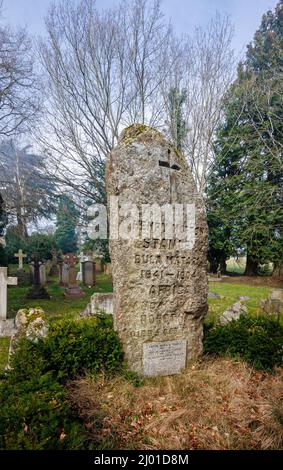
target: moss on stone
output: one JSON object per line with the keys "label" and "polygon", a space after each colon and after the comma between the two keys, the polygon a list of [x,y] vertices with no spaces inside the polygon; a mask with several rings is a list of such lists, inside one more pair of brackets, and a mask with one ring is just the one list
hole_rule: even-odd
{"label": "moss on stone", "polygon": [[145,134],[146,133],[156,137],[156,135],[158,135],[163,138],[165,138],[163,136],[158,130],[144,124],[133,124],[128,127],[124,129],[121,135],[121,143],[125,145],[125,146],[129,145],[137,139],[141,134]]}

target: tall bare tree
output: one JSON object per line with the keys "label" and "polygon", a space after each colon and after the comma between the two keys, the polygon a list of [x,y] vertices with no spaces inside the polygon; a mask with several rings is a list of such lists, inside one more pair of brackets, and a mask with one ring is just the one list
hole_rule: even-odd
{"label": "tall bare tree", "polygon": [[170,98],[168,101],[168,90],[172,89],[185,94],[185,99],[182,105],[182,116],[187,128],[187,134],[183,135],[182,148],[189,162],[199,190],[203,192],[207,176],[213,157],[213,139],[215,130],[220,122],[223,99],[233,79],[235,72],[235,59],[231,44],[233,29],[228,17],[222,17],[217,13],[205,28],[199,27],[195,29],[194,34],[183,39],[182,50],[176,65],[165,82],[166,86],[163,90],[165,106],[167,113],[167,128],[172,139],[175,143],[177,132],[178,121],[174,117],[170,108]]}
{"label": "tall bare tree", "polygon": [[26,131],[39,109],[39,102],[36,90],[37,86],[36,79],[33,69],[33,61],[31,41],[24,29],[13,30],[8,26],[3,23],[2,12],[2,1],[0,7],[0,139],[11,136],[17,133]]}
{"label": "tall bare tree", "polygon": [[136,122],[155,124],[159,121],[163,103],[158,97],[160,93],[160,84],[164,78],[165,62],[168,66],[168,55],[167,48],[172,36],[171,28],[164,21],[158,0],[151,1],[145,0],[130,2],[122,2],[118,7],[100,12],[96,9],[92,0],[83,0],[77,5],[69,1],[63,1],[59,4],[53,5],[46,18],[47,40],[42,40],[39,45],[39,52],[42,65],[47,73],[45,129],[40,139],[49,151],[49,160],[57,180],[87,197],[100,201],[105,201],[104,184],[104,159],[117,141],[119,133],[124,126]]}

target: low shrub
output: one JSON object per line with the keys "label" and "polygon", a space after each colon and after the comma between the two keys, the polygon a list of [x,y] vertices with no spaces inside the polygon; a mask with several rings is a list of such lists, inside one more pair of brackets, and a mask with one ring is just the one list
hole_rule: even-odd
{"label": "low shrub", "polygon": [[50,328],[48,337],[39,340],[36,344],[29,341],[24,337],[19,340],[11,361],[11,370],[7,372],[1,377],[0,388],[0,449],[82,449],[91,447],[87,439],[87,434],[82,423],[70,405],[66,390],[63,385],[66,380],[74,377],[86,371],[93,373],[101,371],[113,372],[121,367],[123,359],[122,349],[117,336],[112,327],[112,318],[101,315],[92,319],[80,320],[64,320],[53,323]]}
{"label": "low shrub", "polygon": [[281,366],[283,358],[283,327],[279,322],[277,318],[261,316],[259,317],[245,316],[241,316],[239,320],[230,323],[224,326],[205,325],[204,336],[204,352],[210,354],[222,355],[227,354],[233,357],[239,356],[256,368],[270,371],[276,366]]}
{"label": "low shrub", "polygon": [[107,372],[113,372],[121,367],[123,356],[122,348],[116,332],[113,330],[112,317],[104,315],[98,315],[97,317],[84,320],[64,320],[56,322],[51,326],[47,340],[42,345],[43,354],[48,364],[56,373],[59,378],[72,378],[86,371],[93,373],[103,370]]}
{"label": "low shrub", "polygon": [[42,375],[35,373],[30,377],[17,383],[13,380],[9,380],[11,376],[15,379],[12,372],[0,384],[0,405],[1,409],[0,428],[0,448],[12,450],[38,450],[85,449],[86,433],[83,425],[69,405],[64,388],[53,377],[49,372]]}

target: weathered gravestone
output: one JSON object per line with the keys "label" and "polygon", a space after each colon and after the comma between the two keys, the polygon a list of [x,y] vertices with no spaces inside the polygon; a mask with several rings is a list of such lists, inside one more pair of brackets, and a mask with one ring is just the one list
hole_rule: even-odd
{"label": "weathered gravestone", "polygon": [[77,278],[76,276],[77,281],[81,281],[83,280],[82,267],[82,263],[86,261],[88,261],[89,258],[82,252],[81,252],[79,256],[80,264],[80,269],[78,273],[77,274]]}
{"label": "weathered gravestone", "polygon": [[0,320],[6,320],[7,318],[7,286],[10,285],[17,285],[17,278],[15,277],[9,277],[7,273],[7,267],[0,267]]}
{"label": "weathered gravestone", "polygon": [[112,273],[111,263],[106,263],[104,266],[104,274],[109,275],[113,274]]}
{"label": "weathered gravestone", "polygon": [[28,256],[22,252],[22,249],[19,249],[17,254],[16,252],[14,255],[17,259],[18,258],[19,265],[18,269],[20,270],[23,269],[23,259]]}
{"label": "weathered gravestone", "polygon": [[[39,262],[39,281],[41,286],[45,286],[46,284],[46,268],[44,263],[40,261]],[[33,285],[35,282],[35,270],[34,261],[33,261],[29,264],[30,276],[30,281]]]}
{"label": "weathered gravestone", "polygon": [[39,270],[40,276],[40,284],[43,286],[45,286],[47,282],[46,279],[46,267],[44,263],[43,262],[40,266]]}
{"label": "weathered gravestone", "polygon": [[50,296],[46,290],[43,283],[44,281],[44,276],[42,267],[44,264],[40,260],[39,254],[34,254],[32,257],[30,267],[31,271],[32,287],[28,291],[26,297],[29,299],[50,299]]}
{"label": "weathered gravestone", "polygon": [[93,260],[95,263],[95,268],[97,273],[102,273],[104,271],[103,256],[101,255],[94,254],[93,256]]}
{"label": "weathered gravestone", "polygon": [[49,271],[49,275],[52,276],[57,276],[59,272],[58,263],[58,254],[56,249],[52,249],[51,251],[52,257],[50,270]]}
{"label": "weathered gravestone", "polygon": [[81,264],[82,274],[82,278],[83,284],[89,287],[95,286],[96,274],[95,262],[91,261],[83,261]]}
{"label": "weathered gravestone", "polygon": [[19,265],[17,271],[18,285],[24,284],[29,281],[28,276],[23,267],[23,261],[26,256],[27,258],[27,255],[23,253],[22,249],[20,249],[17,251],[19,252],[14,254],[15,257],[19,259],[18,260]]}
{"label": "weathered gravestone", "polygon": [[65,262],[68,266],[68,285],[66,289],[65,290],[65,296],[68,298],[79,298],[84,296],[84,292],[82,290],[77,284],[76,275],[77,275],[76,270],[77,257],[72,253],[69,253],[65,255]]}
{"label": "weathered gravestone", "polygon": [[[122,342],[127,360],[131,369],[148,376],[175,374],[184,369],[189,361],[199,356],[202,351],[203,319],[207,311],[207,228],[204,204],[196,189],[192,176],[185,160],[159,132],[145,126],[134,125],[123,132],[118,145],[108,157],[106,165],[106,183],[110,222],[110,252],[113,280],[114,302],[114,324]],[[148,205],[155,205],[150,212]],[[160,218],[157,210],[162,207]],[[154,225],[151,217],[154,213]],[[172,213],[175,217],[172,223]],[[184,218],[182,225],[182,213]]]}
{"label": "weathered gravestone", "polygon": [[64,262],[60,262],[59,265],[59,281],[60,285],[65,286],[67,286],[69,282],[69,268],[68,264]]}

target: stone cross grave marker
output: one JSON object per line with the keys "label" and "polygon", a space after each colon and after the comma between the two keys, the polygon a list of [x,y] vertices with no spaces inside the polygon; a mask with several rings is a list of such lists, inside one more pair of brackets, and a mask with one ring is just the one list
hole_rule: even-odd
{"label": "stone cross grave marker", "polygon": [[17,278],[8,276],[7,271],[7,267],[0,267],[0,319],[2,320],[6,320],[7,316],[7,286],[10,285],[17,285]]}
{"label": "stone cross grave marker", "polygon": [[22,249],[20,249],[17,251],[19,252],[13,255],[17,258],[18,258],[19,266],[18,268],[21,270],[23,269],[23,259],[28,256],[27,255],[23,253]]}
{"label": "stone cross grave marker", "polygon": [[69,272],[69,276],[68,285],[65,291],[65,296],[68,298],[78,298],[84,296],[84,293],[81,288],[77,285],[76,274],[76,269],[75,267],[78,260],[78,259],[75,254],[71,253],[67,253],[64,260],[67,265],[68,265]]}
{"label": "stone cross grave marker", "polygon": [[82,281],[83,280],[82,271],[82,263],[88,260],[88,257],[84,254],[83,250],[79,255],[80,265],[80,269],[78,273],[77,274],[76,280],[78,281]]}
{"label": "stone cross grave marker", "polygon": [[44,264],[41,261],[39,256],[36,252],[31,258],[31,268],[32,286],[27,293],[27,298],[36,299],[51,299],[48,293],[44,287],[44,283],[46,283],[45,268]]}
{"label": "stone cross grave marker", "polygon": [[192,175],[185,160],[164,137],[161,133],[149,127],[134,125],[123,131],[118,144],[108,156],[106,164],[106,185],[109,211],[110,233],[109,247],[113,280],[114,306],[114,325],[122,342],[126,358],[130,368],[138,373],[148,376],[176,374],[180,372],[186,367],[187,363],[200,355],[202,351],[203,319],[207,311],[207,275],[206,271],[207,229],[204,203],[196,188]]}

